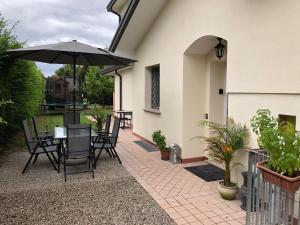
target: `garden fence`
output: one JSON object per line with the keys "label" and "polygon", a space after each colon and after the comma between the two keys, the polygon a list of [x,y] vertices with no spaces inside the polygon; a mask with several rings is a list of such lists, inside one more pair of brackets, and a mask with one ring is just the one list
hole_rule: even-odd
{"label": "garden fence", "polygon": [[249,152],[248,165],[247,193],[247,203],[246,210],[247,208],[246,219],[246,225],[300,225],[300,220],[298,219],[300,214],[300,209],[299,204],[300,200],[300,196],[298,192],[294,193],[289,193],[274,185],[263,180],[260,171],[256,168],[256,164],[267,159],[266,153],[261,150],[253,150]]}

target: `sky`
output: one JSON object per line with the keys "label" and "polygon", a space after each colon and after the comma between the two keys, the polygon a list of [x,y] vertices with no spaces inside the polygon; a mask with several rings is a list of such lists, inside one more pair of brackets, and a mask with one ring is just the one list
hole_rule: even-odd
{"label": "sky", "polygon": [[[56,43],[56,42],[76,40],[97,47],[104,48],[108,47],[118,25],[118,16],[106,11],[106,6],[110,0],[0,0],[0,12],[8,21],[10,25],[17,23],[15,31],[19,41],[25,41],[30,46]],[[37,63],[45,76],[53,75],[55,70],[61,66],[53,64]]]}

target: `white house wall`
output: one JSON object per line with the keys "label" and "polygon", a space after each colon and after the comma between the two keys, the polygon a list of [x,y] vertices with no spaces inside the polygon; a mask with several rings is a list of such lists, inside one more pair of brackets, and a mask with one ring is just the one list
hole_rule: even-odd
{"label": "white house wall", "polygon": [[[122,106],[123,110],[132,110],[133,108],[132,99],[133,101],[133,91],[132,82],[133,78],[132,73],[132,69],[130,68],[131,69],[122,70],[118,72],[122,75]],[[116,110],[119,110],[120,108],[120,100],[119,102],[120,96],[120,81],[118,76],[115,76],[115,104],[114,106]]]}
{"label": "white house wall", "polygon": [[[228,47],[227,62],[227,91],[237,93],[241,92],[246,93],[264,92],[269,93],[297,93],[300,89],[300,66],[299,62],[300,54],[299,46],[300,34],[300,0],[294,0],[229,0],[225,1],[215,0],[173,0],[168,2],[154,22],[137,48],[133,50],[138,61],[134,66],[132,72],[132,104],[134,112],[134,132],[150,140],[153,131],[159,129],[166,135],[168,143],[176,142],[182,146],[189,142],[184,130],[193,130],[189,137],[194,133],[198,133],[197,127],[191,125],[190,129],[186,127],[186,121],[191,119],[185,117],[187,106],[191,106],[192,96],[199,93],[193,88],[195,84],[185,79],[186,70],[197,70],[189,67],[184,69],[185,57],[184,53],[194,41],[206,35],[213,35],[221,37],[227,40]],[[267,107],[277,113],[295,114],[299,117],[299,97],[291,95],[258,95],[236,94],[229,97],[229,115],[244,123],[248,123],[250,118],[258,108]],[[145,67],[160,63],[161,85],[161,100],[160,115],[144,112]],[[192,148],[183,150],[184,158],[197,157],[196,144],[191,144]],[[199,121],[203,118],[203,108],[197,108],[199,112]],[[255,140],[251,140],[251,144],[255,144]],[[185,90],[192,92],[185,94]],[[192,106],[189,110],[196,110]],[[193,116],[195,121],[196,112]],[[144,9],[146,14],[148,9]]]}

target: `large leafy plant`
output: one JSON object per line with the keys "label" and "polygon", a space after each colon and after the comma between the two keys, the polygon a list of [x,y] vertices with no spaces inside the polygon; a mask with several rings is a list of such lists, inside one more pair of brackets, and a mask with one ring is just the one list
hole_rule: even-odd
{"label": "large leafy plant", "polygon": [[299,132],[296,132],[293,125],[287,122],[283,122],[279,124],[278,120],[271,114],[270,110],[264,109],[259,109],[251,121],[251,126],[253,130],[258,136],[258,142],[261,148],[265,149],[269,157],[269,160],[267,166],[270,169],[276,172],[292,177],[299,175],[300,171],[300,136]]}
{"label": "large leafy plant", "polygon": [[199,137],[204,138],[208,145],[207,148],[210,157],[214,159],[218,162],[223,164],[225,169],[224,180],[224,186],[232,186],[233,184],[231,181],[231,163],[234,157],[234,153],[238,150],[242,149],[246,147],[247,141],[249,134],[248,128],[244,125],[235,122],[233,118],[229,118],[226,124],[219,124],[214,122],[206,121],[202,121],[199,126],[205,126],[209,127],[209,128],[212,133],[211,137]]}

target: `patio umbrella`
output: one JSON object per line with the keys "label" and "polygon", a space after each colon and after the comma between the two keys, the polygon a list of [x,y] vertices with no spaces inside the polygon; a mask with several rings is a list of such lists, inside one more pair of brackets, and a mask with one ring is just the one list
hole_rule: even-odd
{"label": "patio umbrella", "polygon": [[68,42],[62,42],[54,44],[36,46],[17,49],[8,50],[7,52],[10,57],[14,58],[41,62],[55,64],[69,64],[73,65],[73,119],[75,123],[75,87],[76,65],[94,66],[101,65],[128,65],[131,63],[135,62],[135,60],[122,57],[103,49],[94,47],[83,43],[78,42],[75,40]]}

